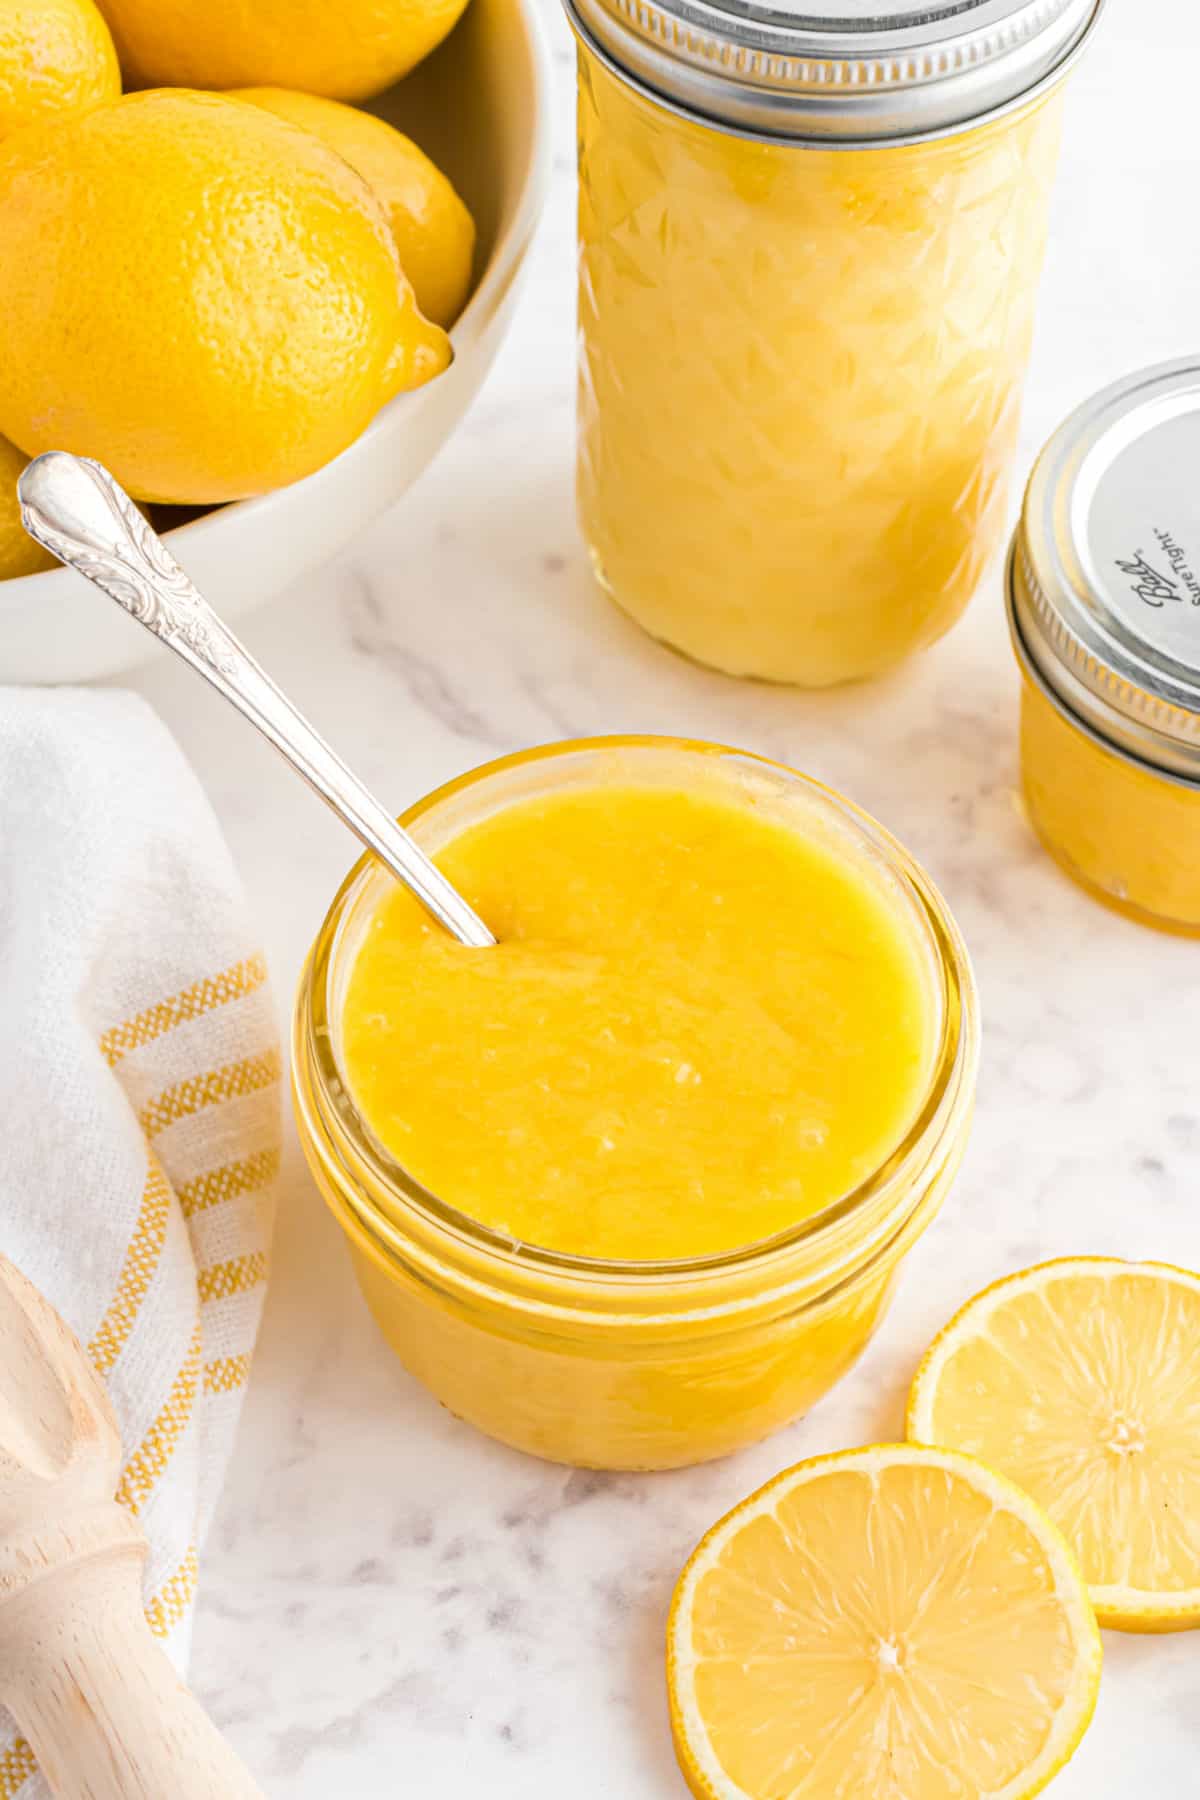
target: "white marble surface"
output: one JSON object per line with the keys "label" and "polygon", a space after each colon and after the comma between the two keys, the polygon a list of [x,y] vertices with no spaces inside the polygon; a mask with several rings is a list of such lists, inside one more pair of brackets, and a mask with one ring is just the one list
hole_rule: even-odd
{"label": "white marble surface", "polygon": [[[1072,888],[1033,846],[1014,797],[1015,683],[994,576],[951,638],[886,684],[821,699],[733,684],[672,659],[606,608],[590,585],[572,523],[572,70],[567,34],[546,0],[559,80],[554,190],[517,327],[467,424],[417,489],[352,555],[246,625],[249,643],[396,807],[466,766],[529,742],[611,730],[679,731],[737,742],[813,770],[874,811],[914,849],[944,887],[972,946],[982,988],[986,1044],[977,1128],[958,1190],[912,1258],[895,1310],[861,1367],[805,1421],[733,1462],[671,1477],[608,1479],[542,1466],[496,1447],[446,1417],[385,1352],[358,1298],[339,1238],[292,1154],[265,1332],[228,1492],[205,1560],[195,1662],[197,1684],[272,1796],[492,1795],[493,1800],[681,1800],[665,1727],[660,1640],[671,1581],[692,1541],[729,1503],[802,1454],[900,1433],[904,1389],[922,1346],[960,1300],[1002,1272],[1059,1252],[1101,1251],[1200,1263],[1200,1098],[1196,1044],[1200,950],[1111,918]],[[1197,159],[1194,71],[1200,40],[1192,0],[1118,0],[1074,90],[1020,469],[1070,403],[1126,368],[1198,347],[1200,260],[1194,225]],[[181,671],[157,665],[135,680],[174,728],[207,784],[261,916],[282,1005],[352,846],[256,740]],[[1054,1800],[1194,1793],[1200,1785],[1200,1638],[1140,1641],[1111,1636],[1099,1718]]]}

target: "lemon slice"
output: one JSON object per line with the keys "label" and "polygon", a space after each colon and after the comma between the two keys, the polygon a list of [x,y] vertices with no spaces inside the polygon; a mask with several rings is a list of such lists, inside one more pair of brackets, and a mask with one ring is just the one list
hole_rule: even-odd
{"label": "lemon slice", "polygon": [[786,1472],[730,1513],[701,1543],[679,1580],[668,1626],[668,1681],[676,1752],[693,1793],[708,1800],[1020,1800],[1039,1791],[1076,1749],[1094,1709],[1101,1661],[1100,1639],[1081,1577],[1066,1542],[1036,1505],[1003,1477],[955,1452],[909,1446],[881,1446],[815,1459]]}
{"label": "lemon slice", "polygon": [[1000,1281],[967,1304],[936,1339],[919,1369],[910,1400],[907,1435],[915,1441],[953,1446],[1003,1470],[1041,1504],[1076,1549],[1101,1624],[1127,1630],[1161,1631],[1200,1626],[1200,1276],[1162,1264],[1079,1257],[1045,1264]]}

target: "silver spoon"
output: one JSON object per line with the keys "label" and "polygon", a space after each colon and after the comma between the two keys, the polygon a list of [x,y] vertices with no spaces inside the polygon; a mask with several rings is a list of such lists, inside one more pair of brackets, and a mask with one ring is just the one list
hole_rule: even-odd
{"label": "silver spoon", "polygon": [[53,555],[95,584],[214,686],[220,694],[249,719],[339,817],[448,931],[467,947],[490,947],[497,942],[488,928],[408,834],[358,780],[219,619],[114,478],[97,462],[62,452],[46,452],[31,461],[18,480],[23,527]]}

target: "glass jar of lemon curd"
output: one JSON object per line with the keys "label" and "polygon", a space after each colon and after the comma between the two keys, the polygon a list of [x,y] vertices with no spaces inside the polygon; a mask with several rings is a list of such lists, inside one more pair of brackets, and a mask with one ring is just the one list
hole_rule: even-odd
{"label": "glass jar of lemon curd", "polygon": [[1021,765],[1026,812],[1044,844],[1071,876],[1096,897],[1143,924],[1200,936],[1200,360],[1194,357],[1154,367],[1112,385],[1072,413],[1047,444],[1030,479],[1009,562],[1008,603],[1013,644],[1022,670]]}
{"label": "glass jar of lemon curd", "polygon": [[[294,1022],[293,1079],[300,1138],[317,1181],[348,1239],[359,1284],[393,1351],[451,1412],[518,1449],[568,1465],[655,1470],[722,1456],[799,1416],[857,1359],[887,1307],[905,1254],[936,1213],[963,1156],[974,1094],[979,1035],[974,984],[964,946],[938,892],[897,843],[857,809],[799,774],[742,753],[666,739],[605,739],[562,744],[501,760],[461,778],[415,806],[403,822],[443,864],[456,845],[523,807],[635,790],[743,808],[750,822],[777,823],[835,856],[919,973],[920,1071],[897,1127],[849,1191],[763,1240],[643,1260],[542,1247],[474,1218],[455,1192],[430,1192],[389,1150],[365,1115],[345,1020],[361,955],[399,891],[373,861],[359,863],[334,901],[303,974]],[[772,893],[752,899],[783,946],[771,976],[804,984],[805,956],[846,958],[832,925],[819,915],[771,921]],[[715,924],[744,900],[736,857],[727,865],[728,891],[710,894],[704,870],[678,905],[701,950],[697,908]],[[882,1020],[878,1036],[847,1064],[849,1080],[883,1087],[896,1043]],[[636,1087],[662,1079],[663,1095],[687,1095],[698,1071],[652,1054],[636,1064]],[[487,1077],[487,1024],[474,1027],[461,1046],[463,1087]],[[585,1040],[591,1046],[627,1028],[602,992]],[[513,1126],[531,1121],[537,1082],[515,1092]],[[717,1004],[697,1026],[706,1055],[724,1028]],[[620,1201],[634,1221],[660,1197],[635,1186]],[[580,1038],[563,1049],[563,1086],[578,1079]],[[587,951],[571,954],[570,980],[594,981]],[[493,958],[499,951],[462,952],[439,941],[435,956]],[[676,1140],[669,1139],[655,1176],[671,1179]],[[797,997],[771,985],[780,1018]],[[463,862],[454,869],[473,904],[488,899],[463,878]],[[696,1242],[712,1221],[696,1200]],[[618,831],[620,821],[600,808],[601,830]],[[462,1025],[453,1002],[444,1024],[453,1035]],[[624,858],[620,883],[644,879]],[[640,884],[628,893],[633,918],[643,902]],[[795,1142],[809,1141],[810,1127],[797,1119]],[[744,918],[727,920],[745,942]]]}
{"label": "glass jar of lemon curd", "polygon": [[1094,24],[1100,0],[636,0],[565,0],[579,43],[579,507],[582,531],[602,588],[657,639],[728,673],[816,687],[871,675],[939,637],[960,615],[1000,537],[1058,145],[1063,79]]}

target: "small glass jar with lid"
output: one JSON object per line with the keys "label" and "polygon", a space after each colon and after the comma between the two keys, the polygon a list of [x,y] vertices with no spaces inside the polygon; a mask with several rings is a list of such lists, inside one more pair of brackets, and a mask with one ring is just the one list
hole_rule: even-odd
{"label": "small glass jar with lid", "polygon": [[1074,412],[1052,437],[1033,470],[1009,563],[1008,600],[1012,640],[1022,670],[1021,761],[1026,811],[1043,842],[1067,872],[1097,897],[1140,922],[1200,936],[1200,426],[1200,359],[1194,357],[1143,371],[1108,388]]}
{"label": "small glass jar with lid", "polygon": [[582,530],[601,586],[655,637],[729,673],[816,687],[875,674],[944,633],[965,606],[1000,536],[1057,153],[1063,80],[1096,19],[1100,0],[811,0],[752,5],[726,0],[565,0],[579,41],[579,505]]}

